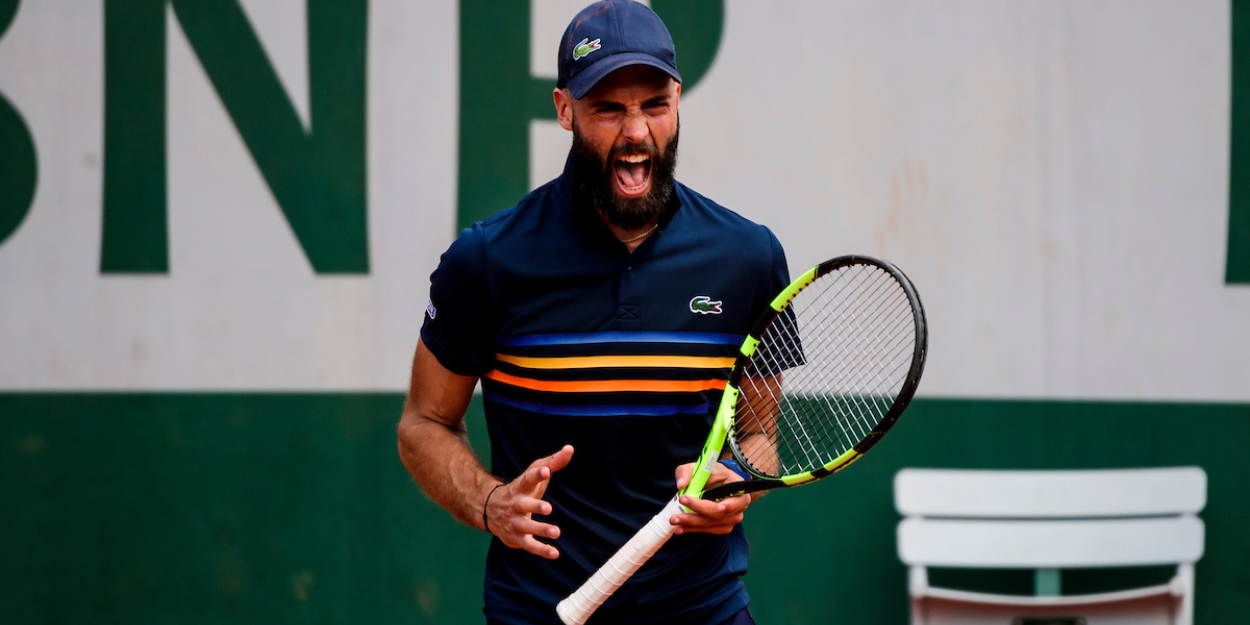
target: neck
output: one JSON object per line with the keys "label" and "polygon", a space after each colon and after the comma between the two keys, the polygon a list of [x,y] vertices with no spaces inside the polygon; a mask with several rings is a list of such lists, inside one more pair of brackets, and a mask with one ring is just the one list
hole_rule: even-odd
{"label": "neck", "polygon": [[601,211],[596,211],[600,220],[609,230],[615,238],[627,247],[631,253],[635,250],[652,235],[658,227],[658,218],[641,227],[634,229],[623,229],[609,222]]}

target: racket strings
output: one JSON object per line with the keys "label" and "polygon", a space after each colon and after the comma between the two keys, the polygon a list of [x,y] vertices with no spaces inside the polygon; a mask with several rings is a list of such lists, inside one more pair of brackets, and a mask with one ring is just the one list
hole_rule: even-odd
{"label": "racket strings", "polygon": [[915,322],[911,303],[904,289],[890,273],[874,265],[854,264],[832,271],[808,285],[765,331],[739,386],[741,394],[731,436],[742,457],[760,474],[776,477],[807,472],[826,466],[868,437],[885,419],[903,386],[915,351]]}

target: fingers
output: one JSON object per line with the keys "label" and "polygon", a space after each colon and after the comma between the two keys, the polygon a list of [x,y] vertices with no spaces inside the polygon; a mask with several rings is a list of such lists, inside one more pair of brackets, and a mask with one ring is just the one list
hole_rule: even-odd
{"label": "fingers", "polygon": [[488,503],[489,530],[507,546],[524,550],[535,555],[549,559],[556,559],[559,554],[558,549],[534,539],[540,537],[552,540],[558,539],[561,534],[560,528],[552,524],[534,520],[531,516],[536,514],[546,516],[551,514],[552,508],[550,503],[538,498],[516,492],[517,488],[522,483],[523,477],[498,489]]}
{"label": "fingers", "polygon": [[515,522],[507,525],[494,532],[503,544],[511,548],[522,549],[532,554],[548,559],[556,559],[560,554],[554,546],[538,541],[534,536],[538,536],[553,540],[559,537],[560,533],[559,529],[552,525],[531,520],[532,519],[519,519]]}
{"label": "fingers", "polygon": [[546,481],[550,479],[551,475],[551,470],[537,461],[526,469],[513,483],[514,488],[521,492],[530,493],[534,493],[543,488]]}
{"label": "fingers", "polygon": [[541,498],[546,488],[546,484],[553,474],[567,466],[573,456],[573,446],[566,445],[554,454],[534,461],[518,478],[518,486],[522,491]]}
{"label": "fingers", "polygon": [[675,469],[676,487],[679,492],[688,485],[694,469],[694,463],[688,463],[686,464],[680,465]]}
{"label": "fingers", "polygon": [[717,502],[682,495],[679,501],[690,512],[674,515],[670,520],[676,534],[698,532],[716,534],[726,534],[743,521],[745,509],[750,505],[751,499],[747,494]]}
{"label": "fingers", "polygon": [[550,515],[552,510],[551,504],[539,498],[529,497],[518,497],[514,504],[515,509],[520,513],[525,514],[537,514],[545,516]]}
{"label": "fingers", "polygon": [[[730,482],[742,481],[742,477],[719,462],[713,464],[712,471],[707,480],[707,488]],[[688,463],[678,466],[675,470],[675,477],[677,490],[681,491],[689,484],[695,469],[695,463]]]}
{"label": "fingers", "polygon": [[559,551],[554,547],[540,542],[531,537],[526,537],[521,545],[508,545],[523,549],[530,553],[546,559],[553,560],[558,559],[559,555]]}
{"label": "fingers", "polygon": [[574,449],[571,445],[566,444],[558,451],[550,456],[539,460],[538,462],[545,462],[552,472],[558,471],[566,467],[571,460],[573,455]]}
{"label": "fingers", "polygon": [[552,506],[543,497],[553,474],[567,466],[573,456],[573,446],[567,445],[552,455],[536,460],[513,481],[499,488],[497,493],[488,500],[489,530],[507,546],[523,550],[546,559],[557,559],[560,553],[556,548],[538,539],[553,540],[560,538],[561,532],[557,526],[532,519],[533,515],[549,516],[552,512]]}
{"label": "fingers", "polygon": [[[676,533],[697,532],[716,534],[727,534],[743,520],[745,510],[754,499],[748,494],[729,498],[719,501],[711,501],[682,494],[679,501],[690,512],[674,515],[670,520]],[[708,487],[730,482],[742,481],[742,477],[717,462],[708,481]],[[675,474],[678,490],[683,489],[689,482],[694,469],[694,464],[686,464],[677,467]]]}
{"label": "fingers", "polygon": [[550,540],[554,540],[560,537],[559,527],[527,518],[518,518],[502,532],[497,533],[501,541],[509,547],[522,549],[532,554],[548,559],[558,559],[559,552],[554,546],[539,541],[534,537],[543,537]]}

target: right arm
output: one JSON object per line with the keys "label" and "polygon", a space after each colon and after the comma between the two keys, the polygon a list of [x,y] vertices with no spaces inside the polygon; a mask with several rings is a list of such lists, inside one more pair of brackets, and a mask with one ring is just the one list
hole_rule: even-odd
{"label": "right arm", "polygon": [[[567,446],[551,456],[537,460],[511,483],[505,483],[485,470],[469,444],[463,418],[477,381],[476,377],[458,375],[445,368],[423,343],[418,342],[414,360],[409,392],[398,429],[399,455],[411,476],[433,501],[469,526],[490,531],[506,545],[551,559],[558,556],[557,549],[533,539],[534,534],[554,539],[559,537],[558,527],[532,520],[531,514],[550,514],[552,508],[542,498],[552,474],[567,465],[573,450]],[[483,526],[484,509],[489,520],[488,528]]]}
{"label": "right arm", "polygon": [[399,455],[407,470],[430,498],[460,521],[475,528],[482,529],[482,505],[489,491],[500,481],[486,471],[470,447],[464,423],[464,416],[477,381],[475,377],[457,375],[444,368],[420,341],[414,357],[410,389],[398,429]]}
{"label": "right arm", "polygon": [[[777,437],[777,417],[780,407],[782,373],[752,377],[743,377],[740,386],[739,404],[735,422],[739,451],[752,466],[766,475],[779,475],[781,470],[779,457],[775,444]],[[759,491],[756,496],[763,496],[766,491]]]}
{"label": "right arm", "polygon": [[[742,378],[738,406],[738,419],[735,423],[739,448],[746,460],[757,469],[766,474],[777,474],[781,468],[775,444],[777,428],[776,419],[781,386],[781,375],[774,375]],[[730,498],[717,502],[682,495],[679,501],[692,513],[674,515],[671,522],[677,526],[676,534],[692,531],[725,534],[742,521],[745,510],[752,503],[765,495],[765,490]],[[713,466],[712,476],[708,479],[707,488],[742,479],[718,463]],[[694,469],[694,463],[678,466],[676,477],[678,490],[686,488]],[[726,449],[721,457],[732,457]]]}

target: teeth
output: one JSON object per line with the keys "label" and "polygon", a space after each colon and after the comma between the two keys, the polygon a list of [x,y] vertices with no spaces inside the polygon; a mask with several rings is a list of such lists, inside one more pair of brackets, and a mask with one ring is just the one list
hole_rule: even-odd
{"label": "teeth", "polygon": [[647,156],[639,154],[633,154],[631,155],[626,155],[619,158],[618,160],[623,161],[629,163],[642,163],[648,161],[649,159]]}

